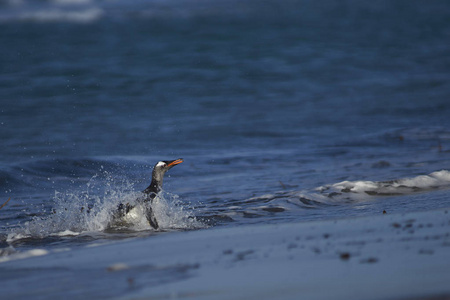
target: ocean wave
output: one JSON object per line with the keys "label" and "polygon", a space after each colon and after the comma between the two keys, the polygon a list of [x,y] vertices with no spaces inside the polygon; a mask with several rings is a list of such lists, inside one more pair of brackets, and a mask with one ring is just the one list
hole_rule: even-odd
{"label": "ocean wave", "polygon": [[428,192],[450,188],[450,171],[446,170],[441,170],[426,175],[383,181],[370,181],[366,180],[346,181],[325,185],[309,190],[285,190],[241,200],[234,200],[226,202],[223,207],[219,207],[210,211],[203,211],[203,215],[211,215],[211,220],[216,222],[216,224],[232,222],[244,218],[261,218],[270,215],[274,216],[289,213],[294,213],[303,210],[319,209],[334,206],[353,204],[358,204],[373,201],[381,197],[398,196],[406,196],[422,192]]}
{"label": "ocean wave", "polygon": [[[163,191],[153,206],[155,215],[163,230],[188,230],[240,221],[245,222],[272,219],[294,216],[298,211],[316,210],[333,206],[342,206],[366,202],[389,196],[405,196],[422,192],[428,192],[450,188],[450,170],[441,170],[425,175],[388,180],[376,181],[364,180],[344,181],[323,185],[315,188],[298,190],[293,185],[283,185],[283,190],[248,198],[234,199],[221,199],[215,198],[210,201],[204,199],[194,204],[186,203],[176,195]],[[13,229],[8,236],[9,242],[26,238],[43,238],[53,236],[75,235],[88,232],[102,232],[112,230],[123,230],[121,226],[111,227],[112,216],[119,203],[127,203],[139,205],[136,201],[143,189],[135,187],[136,182],[130,181],[128,165],[117,163],[117,159],[112,162],[99,159],[63,159],[59,160],[31,162],[19,166],[30,178],[60,178],[62,182],[83,177],[84,183],[79,180],[79,188],[71,189],[55,193],[43,211],[35,211],[31,221],[26,222]],[[152,231],[145,219],[143,212],[137,209],[137,216],[124,225],[128,231]],[[124,170],[127,176],[119,176]],[[57,185],[60,190],[65,185]],[[137,167],[134,160],[133,168]]]}
{"label": "ocean wave", "polygon": [[334,205],[372,201],[377,197],[400,196],[405,196],[421,192],[435,191],[441,189],[446,189],[450,188],[450,171],[446,170],[441,170],[429,174],[412,177],[393,180],[381,181],[358,180],[354,181],[344,181],[332,184],[324,185],[316,188],[311,191],[296,191],[286,192],[286,197],[295,202],[300,206],[314,208],[323,205]]}
{"label": "ocean wave", "polygon": [[450,188],[450,172],[446,170],[440,170],[426,175],[422,175],[414,177],[385,181],[345,181],[316,188],[321,193],[331,199],[341,197],[359,199],[365,199],[369,196],[387,196],[408,195],[413,193],[434,190],[442,188]]}

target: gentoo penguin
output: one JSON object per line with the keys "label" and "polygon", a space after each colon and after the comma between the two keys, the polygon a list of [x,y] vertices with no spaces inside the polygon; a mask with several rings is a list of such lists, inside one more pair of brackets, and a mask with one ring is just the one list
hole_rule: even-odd
{"label": "gentoo penguin", "polygon": [[[150,185],[143,191],[143,195],[137,199],[137,202],[143,204],[144,209],[147,220],[152,228],[156,229],[160,228],[154,214],[152,208],[153,201],[157,195],[162,189],[163,179],[166,172],[173,167],[183,162],[182,158],[174,160],[168,161],[159,161],[154,167],[152,173],[152,179]],[[126,215],[132,212],[135,206],[128,203],[124,204],[120,203],[117,212],[114,216],[115,219],[118,219],[126,217]]]}

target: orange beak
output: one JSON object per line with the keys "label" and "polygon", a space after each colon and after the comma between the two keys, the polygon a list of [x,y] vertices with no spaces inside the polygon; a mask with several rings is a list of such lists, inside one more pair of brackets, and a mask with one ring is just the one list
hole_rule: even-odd
{"label": "orange beak", "polygon": [[169,164],[168,162],[168,167],[172,167],[179,164],[183,162],[183,159],[179,158],[181,159],[177,159],[173,161],[172,160]]}

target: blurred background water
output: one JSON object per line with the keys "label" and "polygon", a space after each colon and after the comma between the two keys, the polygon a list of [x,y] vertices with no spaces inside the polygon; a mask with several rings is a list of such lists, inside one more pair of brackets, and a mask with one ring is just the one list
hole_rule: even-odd
{"label": "blurred background water", "polygon": [[[87,202],[104,205],[142,190],[149,184],[152,166],[159,160],[184,157],[185,163],[171,170],[165,184],[167,208],[183,207],[185,213],[207,226],[237,226],[250,223],[290,222],[406,211],[431,209],[450,206],[449,173],[440,173],[440,181],[419,188],[423,178],[417,176],[450,169],[450,4],[446,1],[306,1],[259,1],[185,0],[181,1],[67,0],[41,1],[11,0],[0,3],[0,203],[12,198],[0,212],[0,241],[6,247],[9,234],[25,233],[33,239],[14,247],[48,247],[62,240],[49,237],[56,232],[91,232],[89,240],[134,236],[139,233],[103,233],[105,224],[95,215],[80,223],[76,207]],[[345,181],[373,183],[415,177],[409,190],[398,189],[387,196],[382,189],[399,187],[393,182],[378,185],[376,192],[330,191],[331,185]],[[177,224],[167,225],[166,230],[190,227],[182,217]],[[55,208],[65,212],[57,222],[53,213]],[[81,238],[68,238],[64,243],[77,244]],[[94,220],[102,225],[92,227]]]}

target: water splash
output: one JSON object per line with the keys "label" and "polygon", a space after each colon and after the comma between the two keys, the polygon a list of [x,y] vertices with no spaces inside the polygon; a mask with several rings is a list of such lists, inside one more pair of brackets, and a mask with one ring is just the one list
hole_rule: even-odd
{"label": "water splash", "polygon": [[[143,194],[136,190],[133,183],[126,179],[103,170],[101,174],[93,176],[85,186],[73,191],[56,191],[52,199],[49,201],[53,203],[51,210],[47,209],[41,216],[36,216],[31,220],[14,229],[8,234],[7,241],[11,242],[22,238],[45,238],[51,236],[59,236],[76,235],[87,232],[102,232],[106,230],[120,230],[125,226],[129,231],[153,230],[146,220],[142,207],[135,200]],[[152,207],[160,226],[160,230],[186,230],[204,227],[204,225],[196,219],[188,205],[180,200],[178,196],[162,191],[155,200]],[[114,213],[120,203],[129,203],[136,206],[138,213],[135,218],[129,218],[126,223],[116,227],[112,221]]]}

